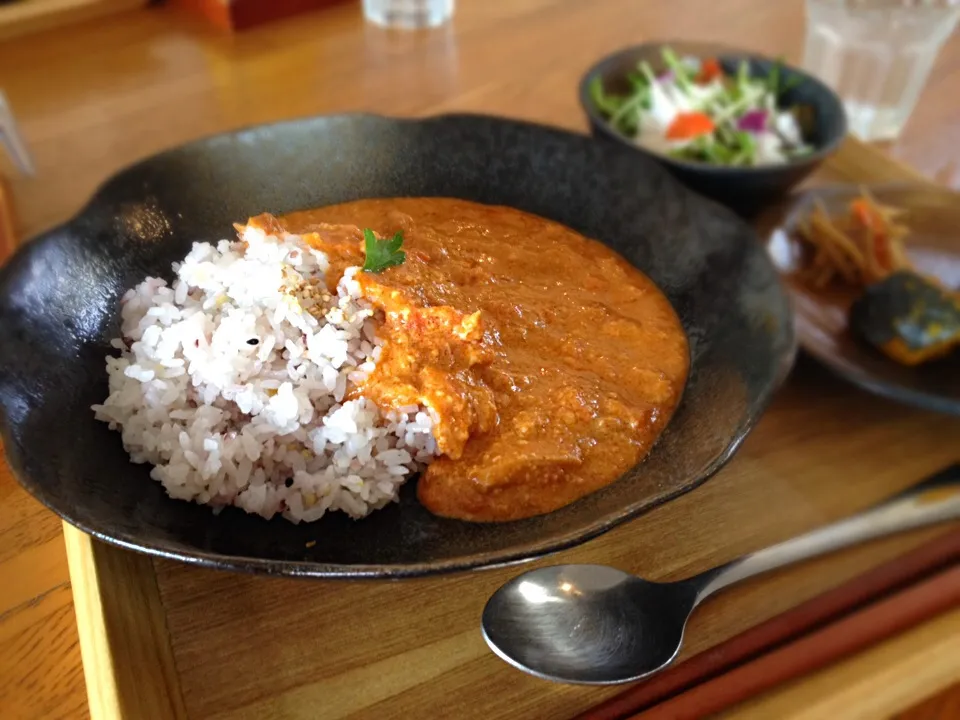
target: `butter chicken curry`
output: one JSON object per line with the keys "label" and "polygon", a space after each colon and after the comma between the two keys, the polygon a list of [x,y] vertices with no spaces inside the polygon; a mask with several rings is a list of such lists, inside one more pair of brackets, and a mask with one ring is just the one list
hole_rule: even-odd
{"label": "butter chicken curry", "polygon": [[[405,259],[381,272],[360,272],[356,276],[367,300],[382,313],[381,354],[374,371],[356,391],[387,409],[421,403],[432,410],[439,456],[419,479],[418,498],[432,513],[472,521],[507,521],[551,512],[613,482],[648,454],[680,400],[689,367],[688,342],[675,312],[653,282],[608,248],[557,223],[518,210],[451,199],[407,198],[366,200],[294,213],[278,219],[280,224],[329,256],[328,284],[333,288],[347,266],[364,265],[364,228],[372,229],[381,239],[402,234]],[[262,215],[251,222],[274,225],[278,220]]]}

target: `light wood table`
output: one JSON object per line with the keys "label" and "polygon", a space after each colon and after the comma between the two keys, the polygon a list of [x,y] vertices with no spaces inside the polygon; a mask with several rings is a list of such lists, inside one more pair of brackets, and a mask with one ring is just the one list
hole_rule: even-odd
{"label": "light wood table", "polygon": [[[223,37],[164,8],[138,11],[0,45],[0,85],[8,95],[36,161],[38,177],[13,180],[23,234],[31,235],[66,218],[78,209],[101,181],[125,164],[156,151],[203,135],[250,124],[316,113],[361,109],[409,116],[461,110],[497,113],[583,129],[574,91],[579,74],[596,58],[619,46],[650,39],[684,37],[717,41],[796,59],[799,51],[802,3],[747,0],[707,3],[696,0],[606,0],[588,3],[577,0],[461,0],[454,24],[424,34],[387,33],[361,23],[358,2],[272,25],[237,37]],[[0,474],[0,707],[3,718],[83,718],[88,712],[60,521],[24,493],[5,468]],[[910,125],[892,152],[929,175],[954,183],[950,154],[960,143],[956,96],[960,91],[960,39],[948,43]],[[766,424],[750,439],[739,473],[757,472],[759,459],[777,461],[786,474],[796,469],[767,441],[785,428]],[[941,421],[856,394],[875,411],[908,416],[918,445]],[[794,442],[803,442],[803,387],[795,387],[779,422],[795,422]],[[892,442],[891,426],[879,421],[860,441],[859,453]],[[787,528],[803,528],[831,510],[797,506],[784,521]],[[720,608],[701,623],[743,623]],[[905,474],[933,470],[920,458],[906,464]],[[770,518],[758,522],[768,537],[775,534]],[[832,454],[849,453],[840,436]],[[718,559],[747,547],[719,549]],[[854,567],[859,556],[854,553],[842,561]],[[876,472],[895,472],[883,465],[877,457]],[[812,382],[834,382],[819,373]],[[856,489],[837,486],[841,495]],[[790,495],[781,485],[779,500]]]}

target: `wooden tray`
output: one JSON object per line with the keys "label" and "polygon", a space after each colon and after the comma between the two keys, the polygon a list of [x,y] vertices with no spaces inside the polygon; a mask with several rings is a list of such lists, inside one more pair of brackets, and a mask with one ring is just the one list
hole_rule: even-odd
{"label": "wooden tray", "polygon": [[[518,570],[506,569],[403,582],[312,582],[228,574],[150,558],[107,546],[65,525],[65,535],[92,718],[370,718],[570,718],[623,689],[558,686],[516,672],[487,651],[479,631],[479,615],[488,595]],[[754,432],[728,467],[699,489],[589,543],[536,563],[605,562],[653,579],[678,579],[859,510],[955,460],[960,420],[900,407],[845,385],[803,357],[798,367]],[[749,583],[705,604],[691,623],[683,656],[688,658],[947,532],[941,527],[877,542]],[[819,174],[817,180],[857,182],[919,178],[876,150],[850,140]]]}

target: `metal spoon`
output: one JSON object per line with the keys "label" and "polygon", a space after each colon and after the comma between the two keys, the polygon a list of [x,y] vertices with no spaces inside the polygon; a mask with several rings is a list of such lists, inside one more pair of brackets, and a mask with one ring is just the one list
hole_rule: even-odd
{"label": "metal spoon", "polygon": [[960,518],[960,463],[874,508],[785,542],[751,554],[688,579],[670,583],[650,582],[610,567],[595,565],[560,565],[528,571],[503,585],[489,600],[482,615],[482,631],[489,646],[500,657],[521,670],[551,681],[580,684],[614,684],[635,681],[665,668],[675,658],[681,646],[685,625],[693,610],[709,596],[747,578],[875,538],[936,523]]}

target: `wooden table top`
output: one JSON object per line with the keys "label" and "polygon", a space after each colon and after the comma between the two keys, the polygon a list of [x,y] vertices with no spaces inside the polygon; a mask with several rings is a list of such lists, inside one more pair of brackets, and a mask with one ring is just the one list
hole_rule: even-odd
{"label": "wooden table top", "polygon": [[[12,41],[0,46],[0,80],[36,160],[37,178],[11,178],[23,234],[31,235],[73,215],[103,179],[133,160],[202,135],[250,124],[324,112],[366,110],[402,115],[420,115],[459,110],[499,113],[583,130],[575,94],[575,79],[594,59],[617,47],[645,40],[678,37],[722,42],[796,60],[801,42],[802,2],[750,0],[704,3],[697,0],[608,0],[586,3],[575,0],[514,0],[510,3],[461,0],[453,25],[425,33],[390,33],[362,24],[358,2],[280,22],[232,38],[220,35],[165,8],[135,11],[112,18]],[[0,477],[0,703],[6,717],[82,718],[88,714],[70,587],[59,520],[28,496],[4,467]],[[953,99],[960,90],[960,37],[946,46],[913,118],[892,153],[929,175],[954,184],[951,150],[960,146],[960,106]],[[939,420],[905,411],[915,421],[913,438],[922,444]],[[861,442],[885,444],[892,439],[881,422]],[[801,427],[803,410],[799,400],[793,414]],[[891,406],[870,400],[874,407],[888,412]],[[746,450],[759,454],[760,439]],[[790,390],[802,397],[803,386]]]}

